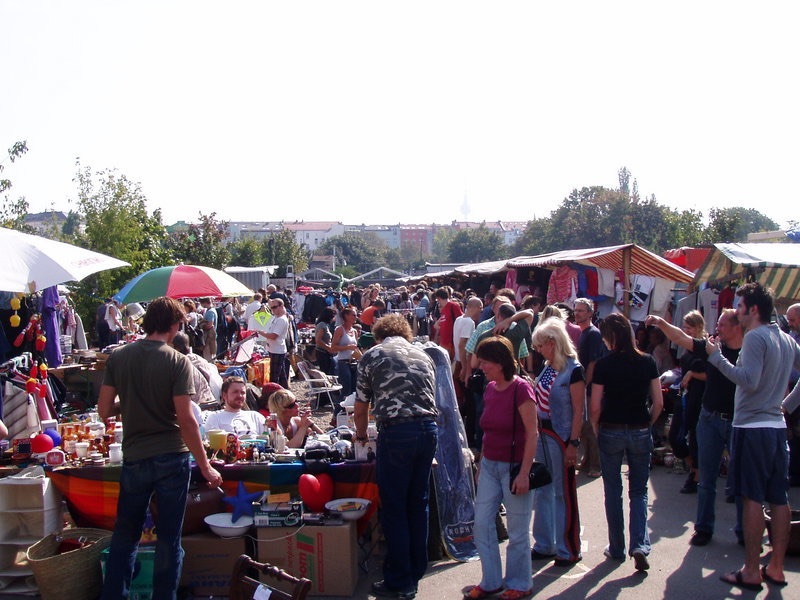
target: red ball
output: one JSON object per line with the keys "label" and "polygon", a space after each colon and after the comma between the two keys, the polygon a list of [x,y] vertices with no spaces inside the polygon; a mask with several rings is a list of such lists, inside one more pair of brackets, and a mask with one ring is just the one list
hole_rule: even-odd
{"label": "red ball", "polygon": [[310,512],[322,512],[325,503],[320,493],[320,482],[316,476],[311,474],[303,474],[299,477],[298,488],[301,498]]}
{"label": "red ball", "polygon": [[44,433],[39,433],[31,437],[31,448],[33,452],[38,454],[47,452],[52,449],[53,449],[54,445],[53,439],[48,435]]}

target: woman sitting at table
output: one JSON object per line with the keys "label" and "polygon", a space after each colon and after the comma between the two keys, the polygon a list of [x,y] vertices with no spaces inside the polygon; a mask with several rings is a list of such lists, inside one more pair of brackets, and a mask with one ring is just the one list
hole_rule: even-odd
{"label": "woman sitting at table", "polygon": [[290,448],[303,448],[308,432],[323,433],[321,429],[310,420],[310,411],[300,412],[295,396],[290,390],[282,389],[273,393],[269,398],[269,406],[271,413],[276,415],[279,429],[287,439],[286,446]]}

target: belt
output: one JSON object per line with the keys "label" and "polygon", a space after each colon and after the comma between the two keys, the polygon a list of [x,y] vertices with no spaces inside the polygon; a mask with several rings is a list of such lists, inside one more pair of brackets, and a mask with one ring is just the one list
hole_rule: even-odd
{"label": "belt", "polygon": [[725,421],[732,421],[733,417],[733,413],[726,412],[712,411],[707,411],[712,415],[717,416],[720,420]]}
{"label": "belt", "polygon": [[639,424],[608,423],[600,423],[599,425],[601,429],[616,430],[640,430],[647,429],[651,426],[649,423]]}
{"label": "belt", "polygon": [[436,419],[429,415],[423,415],[425,416],[404,417],[390,418],[379,421],[377,425],[379,429],[382,429],[401,424],[413,422],[421,422],[428,421],[432,422]]}

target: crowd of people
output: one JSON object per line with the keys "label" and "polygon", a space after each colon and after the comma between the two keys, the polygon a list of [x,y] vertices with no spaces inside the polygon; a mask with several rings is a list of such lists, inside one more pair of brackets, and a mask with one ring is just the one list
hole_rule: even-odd
{"label": "crowd of people", "polygon": [[[414,599],[427,565],[428,480],[437,441],[434,363],[413,340],[433,341],[449,354],[459,410],[477,463],[474,538],[482,563],[482,579],[464,594],[471,600],[497,595],[503,600],[515,600],[532,594],[532,563],[545,560],[565,569],[582,560],[577,476],[602,477],[608,538],[604,554],[609,560],[633,559],[636,571],[649,570],[652,550],[648,533],[648,480],[656,444],[669,443],[690,469],[680,493],[697,494],[697,516],[691,545],[709,545],[714,535],[717,482],[726,449],[730,456],[725,496],[737,503],[736,536],[745,549],[744,565],[723,577],[726,583],[748,589],[784,582],[783,561],[789,529],[788,486],[800,473],[798,455],[788,453],[786,424],[798,416],[800,391],[794,389],[800,370],[800,304],[792,306],[784,316],[789,333],[780,330],[771,292],[755,282],[739,288],[736,308],[723,310],[710,332],[701,312],[689,311],[677,326],[652,314],[637,327],[619,312],[598,320],[593,299],[547,305],[534,293],[518,299],[513,289],[493,287],[484,298],[468,290],[411,286],[388,290],[378,286],[301,296],[267,287],[243,305],[234,299],[186,301],[177,316],[171,303],[157,325],[150,320],[152,302],[142,324],[150,344],[112,354],[101,397],[101,415],[123,412],[133,460],[156,461],[164,454],[196,449],[195,429],[201,426],[238,433],[263,433],[267,414],[273,414],[290,447],[301,447],[309,433],[321,431],[289,390],[293,333],[300,322],[313,326],[314,359],[322,372],[339,377],[342,398],[355,393],[354,443],[366,443],[368,415],[373,414],[378,426],[377,473],[383,531],[387,546],[383,580],[372,585],[376,595]],[[236,342],[242,330],[253,331],[269,350],[271,386],[260,411],[247,409],[245,379],[233,376],[222,379],[209,362]],[[113,568],[124,572],[139,508],[134,492],[119,499],[129,517],[112,542]],[[165,353],[168,341],[186,362],[171,358],[159,367],[159,390],[147,390],[153,414],[140,415],[140,394],[130,381]],[[156,452],[139,454],[137,429],[128,430],[127,420],[158,430],[179,426]],[[768,565],[759,563],[764,503],[771,507],[773,549]],[[546,464],[553,482],[533,491],[527,475],[534,460]],[[504,511],[508,537],[504,576],[495,520]],[[630,528],[625,539],[622,464],[626,463]],[[163,551],[173,558],[163,576],[172,581],[176,560],[169,535]],[[681,392],[679,401],[669,401],[669,374]],[[202,474],[218,486],[219,474],[203,463]],[[661,411],[672,413],[670,432],[660,431],[666,421]],[[157,480],[135,483],[156,490]]]}

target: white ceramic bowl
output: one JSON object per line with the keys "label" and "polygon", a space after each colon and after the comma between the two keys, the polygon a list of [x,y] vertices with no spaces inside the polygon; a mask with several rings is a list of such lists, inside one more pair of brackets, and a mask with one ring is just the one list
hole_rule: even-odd
{"label": "white ceramic bowl", "polygon": [[208,524],[212,531],[221,537],[238,537],[246,533],[253,524],[253,518],[245,515],[240,516],[236,522],[232,524],[232,513],[217,513],[206,516],[204,520],[206,524]]}
{"label": "white ceramic bowl", "polygon": [[341,515],[344,520],[356,520],[363,516],[371,503],[369,500],[361,498],[343,498],[326,502],[325,507],[329,512]]}

